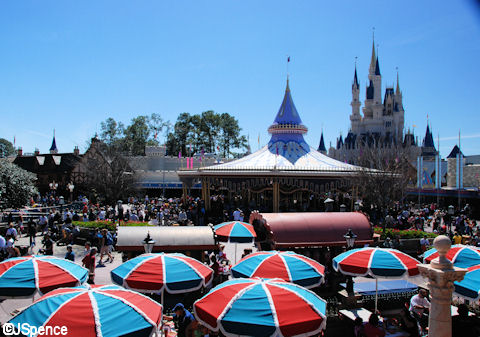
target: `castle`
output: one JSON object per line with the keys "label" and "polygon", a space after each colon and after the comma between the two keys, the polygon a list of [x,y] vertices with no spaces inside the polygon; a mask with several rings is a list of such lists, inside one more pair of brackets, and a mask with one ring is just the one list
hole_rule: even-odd
{"label": "castle", "polygon": [[[336,146],[332,146],[328,153],[330,157],[353,164],[358,164],[358,159],[362,148],[390,148],[400,146],[407,149],[412,160],[421,155],[431,159],[437,154],[433,141],[433,137],[428,125],[422,146],[419,145],[413,133],[409,131],[404,133],[405,109],[404,111],[402,93],[400,89],[399,77],[397,72],[396,89],[387,86],[382,100],[382,77],[377,53],[373,42],[368,78],[368,85],[366,89],[366,97],[361,114],[360,85],[358,80],[356,64],[352,86],[352,100],[350,104],[352,109],[350,117],[351,124],[350,129],[344,140],[341,134],[336,142]],[[326,153],[324,141],[322,134],[318,151]]]}

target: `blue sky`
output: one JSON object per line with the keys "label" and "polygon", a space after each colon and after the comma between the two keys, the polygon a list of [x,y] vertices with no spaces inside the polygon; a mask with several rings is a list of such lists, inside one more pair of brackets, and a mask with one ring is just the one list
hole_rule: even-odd
{"label": "blue sky", "polygon": [[415,128],[415,133],[423,139],[428,114],[436,143],[439,134],[441,152],[444,157],[456,143],[461,129],[463,152],[468,155],[480,153],[480,105],[478,100],[480,84],[480,8],[475,1],[257,1],[25,1],[0,1],[0,137],[14,141],[28,153],[38,147],[42,153],[48,151],[55,127],[59,151],[70,152],[76,144],[84,151],[87,142],[100,127],[101,122],[110,116],[126,123],[135,115],[157,113],[174,123],[180,112],[198,113],[210,109],[220,113],[227,112],[238,118],[244,133],[249,135],[252,149],[256,151],[258,134],[262,145],[268,141],[267,129],[280,106],[285,87],[287,54],[291,56],[289,67],[293,99],[304,122],[310,129],[306,140],[316,148],[323,128],[327,145],[348,132],[352,81],[356,56],[363,101],[372,44],[372,27],[374,27],[384,85],[394,85],[398,66],[406,113],[406,128]]}

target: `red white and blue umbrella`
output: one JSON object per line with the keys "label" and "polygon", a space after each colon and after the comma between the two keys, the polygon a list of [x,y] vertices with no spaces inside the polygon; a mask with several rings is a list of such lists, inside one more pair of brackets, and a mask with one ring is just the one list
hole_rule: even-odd
{"label": "red white and blue umbrella", "polygon": [[313,288],[319,286],[323,281],[325,270],[324,266],[316,261],[305,256],[289,251],[285,252],[273,251],[263,251],[250,254],[245,257],[236,264],[231,270],[232,276],[236,278],[247,278],[251,277],[272,278],[280,278],[286,281],[298,284],[307,288]]}
{"label": "red white and blue umbrella", "polygon": [[[452,245],[449,251],[447,252],[446,257],[448,259],[457,267],[462,268],[467,268],[476,265],[480,264],[480,248],[478,247],[466,245],[456,244],[458,245]],[[434,247],[424,253],[424,263],[430,263],[431,261],[439,256],[437,251]]]}
{"label": "red white and blue umbrella", "polygon": [[194,303],[194,314],[198,321],[210,329],[216,331],[220,330],[225,336],[309,336],[318,334],[326,327],[326,302],[314,293],[298,285],[278,279],[267,279],[254,278],[250,279],[234,279],[221,284],[213,289],[203,297]]}
{"label": "red white and blue umbrella", "polygon": [[215,233],[221,241],[226,241],[236,243],[246,243],[254,241],[256,237],[256,232],[251,224],[239,221],[230,221],[228,222],[224,222],[214,226]]}
{"label": "red white and blue umbrella", "polygon": [[62,287],[71,287],[78,286],[85,282],[88,278],[88,270],[71,261],[51,256],[39,256],[34,255],[30,256],[11,258],[0,263],[0,299],[10,298],[29,297],[34,296],[37,291],[42,295],[54,289]]}
{"label": "red white and blue umbrella", "polygon": [[454,282],[455,293],[461,296],[476,300],[480,298],[480,265],[476,265],[468,268],[463,280],[459,282],[458,281]]}
{"label": "red white and blue umbrella", "polygon": [[420,262],[409,255],[394,249],[383,248],[365,247],[366,248],[353,249],[345,252],[337,256],[333,259],[333,268],[337,271],[339,271],[346,275],[357,276],[364,276],[369,275],[375,278],[409,278],[420,274],[417,266]]}
{"label": "red white and blue umbrella", "polygon": [[419,271],[417,266],[420,262],[408,255],[395,249],[371,247],[363,247],[365,248],[353,249],[345,252],[335,257],[332,262],[334,270],[341,272],[346,275],[357,276],[365,276],[370,275],[376,279],[375,312],[377,311],[378,291],[378,278],[394,278],[396,279],[420,276]]}
{"label": "red white and blue umbrella", "polygon": [[141,255],[125,262],[121,265],[111,271],[111,278],[113,282],[126,288],[145,293],[163,293],[164,290],[172,294],[194,291],[207,286],[212,282],[213,270],[207,266],[195,259],[179,253],[173,253],[169,254],[161,253],[150,253]]}
{"label": "red white and blue umbrella", "polygon": [[101,336],[133,336],[144,337],[151,336],[158,331],[162,321],[162,309],[161,305],[144,295],[113,285],[62,288],[52,291],[40,298],[9,321],[17,327],[27,322],[31,327],[42,328],[66,327],[68,336],[80,337]]}

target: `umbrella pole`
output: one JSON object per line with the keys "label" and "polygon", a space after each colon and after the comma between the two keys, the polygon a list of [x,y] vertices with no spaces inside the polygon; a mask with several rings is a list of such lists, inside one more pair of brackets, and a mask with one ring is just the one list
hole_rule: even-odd
{"label": "umbrella pole", "polygon": [[376,286],[375,299],[375,314],[377,313],[378,303],[378,280],[379,279],[375,278],[376,282]]}
{"label": "umbrella pole", "polygon": [[235,243],[235,265],[238,261],[237,260],[237,251],[238,247],[237,249],[237,243]]}
{"label": "umbrella pole", "polygon": [[[162,288],[161,293],[161,300],[162,314],[164,310],[164,288]],[[165,336],[163,326],[163,321],[162,323],[162,327],[161,336]]]}

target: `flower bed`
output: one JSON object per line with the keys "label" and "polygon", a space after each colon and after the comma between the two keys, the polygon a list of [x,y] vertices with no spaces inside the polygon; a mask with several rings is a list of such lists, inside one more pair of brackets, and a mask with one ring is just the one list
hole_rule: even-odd
{"label": "flower bed", "polygon": [[[72,224],[79,227],[83,228],[100,229],[106,228],[110,231],[115,231],[116,229],[116,225],[113,221],[107,220],[109,221],[89,221],[85,222],[81,221],[73,221]],[[121,226],[154,226],[152,225],[151,225],[147,222],[134,222],[131,221],[127,222],[122,222]]]}
{"label": "flower bed", "polygon": [[427,235],[427,238],[435,238],[438,234],[434,233],[426,232],[418,230],[401,230],[389,228],[386,228],[384,232],[382,227],[374,227],[374,233],[378,234],[382,237],[379,238],[383,240],[387,237],[388,237],[392,238],[397,237],[400,239],[407,239],[422,238]]}

